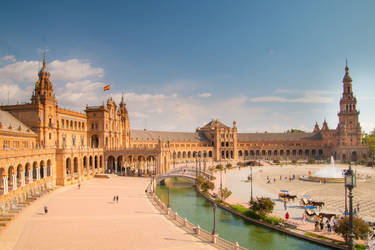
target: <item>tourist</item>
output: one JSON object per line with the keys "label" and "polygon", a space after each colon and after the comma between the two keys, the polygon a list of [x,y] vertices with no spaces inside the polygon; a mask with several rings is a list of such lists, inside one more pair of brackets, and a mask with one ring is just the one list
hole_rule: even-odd
{"label": "tourist", "polygon": [[360,205],[361,204],[357,203],[357,211],[359,214],[360,210]]}
{"label": "tourist", "polygon": [[80,189],[81,185],[82,184],[78,184],[78,189]]}
{"label": "tourist", "polygon": [[306,216],[304,212],[302,215],[302,221],[304,225],[306,221]]}
{"label": "tourist", "polygon": [[113,198],[113,202],[114,204],[116,200],[116,196],[114,196]]}
{"label": "tourist", "polygon": [[328,233],[332,232],[331,231],[331,225],[328,219],[327,218],[326,225]]}
{"label": "tourist", "polygon": [[285,219],[288,220],[290,216],[288,212],[288,210],[285,215]]}
{"label": "tourist", "polygon": [[319,223],[316,219],[315,224],[315,231],[318,232],[319,230]]}
{"label": "tourist", "polygon": [[358,209],[354,208],[354,215],[358,214],[357,213],[357,210]]}
{"label": "tourist", "polygon": [[117,194],[116,198],[116,202],[117,204],[119,200],[119,196]]}
{"label": "tourist", "polygon": [[48,207],[46,206],[44,206],[44,211],[46,215],[48,212]]}
{"label": "tourist", "polygon": [[287,204],[285,198],[284,201],[284,210],[287,210]]}
{"label": "tourist", "polygon": [[324,228],[323,217],[320,222],[320,231],[323,232]]}

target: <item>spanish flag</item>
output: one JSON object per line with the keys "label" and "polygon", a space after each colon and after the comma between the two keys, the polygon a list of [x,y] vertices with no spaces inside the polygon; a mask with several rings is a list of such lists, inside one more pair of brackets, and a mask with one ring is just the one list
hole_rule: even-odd
{"label": "spanish flag", "polygon": [[110,85],[106,85],[105,87],[104,85],[104,91],[106,91],[110,90]]}

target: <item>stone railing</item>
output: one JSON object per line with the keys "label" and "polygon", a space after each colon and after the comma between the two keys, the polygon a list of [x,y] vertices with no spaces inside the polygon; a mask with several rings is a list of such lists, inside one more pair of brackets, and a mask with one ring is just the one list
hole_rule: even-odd
{"label": "stone railing", "polygon": [[0,195],[0,214],[4,213],[8,210],[17,207],[19,207],[22,202],[29,199],[33,199],[42,195],[55,187],[52,176],[51,176],[33,182],[25,185],[26,186],[19,187],[15,190],[11,191],[4,195]]}
{"label": "stone railing", "polygon": [[180,217],[177,212],[173,211],[164,204],[152,191],[152,183],[150,183],[147,188],[147,193],[149,197],[153,202],[155,206],[157,206],[160,210],[166,214],[166,216],[179,226],[180,226],[188,232],[190,233],[194,233],[196,237],[203,241],[211,244],[218,249],[245,250],[246,248],[239,246],[238,242],[234,243],[221,238],[216,234],[212,234],[208,232],[203,229],[201,229],[199,225],[195,225],[191,223],[185,218]]}

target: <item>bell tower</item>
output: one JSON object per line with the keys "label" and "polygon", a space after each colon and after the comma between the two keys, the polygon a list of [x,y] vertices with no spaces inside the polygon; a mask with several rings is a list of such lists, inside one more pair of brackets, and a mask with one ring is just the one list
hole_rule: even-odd
{"label": "bell tower", "polygon": [[349,68],[346,62],[345,73],[343,80],[343,91],[342,96],[340,100],[340,111],[338,114],[339,122],[337,128],[338,135],[338,139],[337,144],[343,146],[357,146],[361,144],[361,129],[360,124],[358,120],[359,115],[359,111],[357,109],[357,102],[356,98],[353,94],[352,87],[352,79],[349,73]]}
{"label": "bell tower", "polygon": [[53,87],[51,82],[49,78],[51,74],[47,71],[46,64],[46,59],[44,54],[43,61],[43,65],[38,74],[39,79],[38,80],[35,85],[34,91],[31,100],[33,104],[39,103],[43,103],[43,104],[47,102],[56,104],[56,100],[53,91]]}
{"label": "bell tower", "polygon": [[122,145],[127,148],[130,147],[130,126],[127,108],[126,109],[126,104],[124,100],[124,96],[122,94],[122,98],[120,104],[120,110],[119,108],[121,118],[122,136]]}

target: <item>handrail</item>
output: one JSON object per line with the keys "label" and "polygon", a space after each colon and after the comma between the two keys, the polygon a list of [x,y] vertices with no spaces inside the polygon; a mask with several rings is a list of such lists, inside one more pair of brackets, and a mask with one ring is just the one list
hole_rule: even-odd
{"label": "handrail", "polygon": [[166,216],[170,219],[176,224],[180,226],[189,232],[194,234],[198,238],[204,241],[211,244],[215,247],[219,249],[247,250],[246,248],[239,246],[238,242],[234,243],[219,237],[218,234],[213,235],[205,230],[200,228],[199,225],[195,225],[188,221],[187,218],[182,218],[175,212],[170,208],[167,207],[152,191],[152,186],[153,182],[151,180],[146,189],[148,197],[152,200],[154,205],[158,207],[161,211],[166,213]]}

